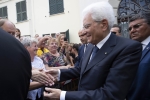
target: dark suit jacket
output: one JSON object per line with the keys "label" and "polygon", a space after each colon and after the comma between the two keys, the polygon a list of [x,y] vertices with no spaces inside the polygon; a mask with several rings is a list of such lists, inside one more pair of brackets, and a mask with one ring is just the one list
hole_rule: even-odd
{"label": "dark suit jacket", "polygon": [[26,99],[29,86],[29,84],[31,76],[31,62],[30,57],[28,52],[20,42],[11,35],[9,33],[5,32],[1,29],[0,30],[0,47],[1,45],[0,52],[0,100],[24,100]]}
{"label": "dark suit jacket", "polygon": [[84,50],[85,44],[81,45],[79,49],[78,54],[77,62],[75,63],[75,67],[79,67],[80,62],[84,54]]}
{"label": "dark suit jacket", "polygon": [[61,81],[72,78],[76,77],[80,77],[78,88],[78,91],[68,92],[66,92],[65,100],[70,100],[124,100],[136,74],[140,59],[142,50],[142,47],[140,43],[132,40],[123,38],[124,37],[119,37],[113,34],[111,34],[109,38],[99,51],[97,53],[95,57],[91,60],[89,64],[88,63],[93,47],[92,45],[88,45],[88,47],[83,58],[81,64],[80,62],[81,69],[77,68],[73,68],[66,70],[65,69],[61,70],[61,74],[60,79]]}
{"label": "dark suit jacket", "polygon": [[150,42],[147,47],[143,50],[141,59],[137,73],[136,77],[134,81],[127,97],[127,100],[150,100]]}

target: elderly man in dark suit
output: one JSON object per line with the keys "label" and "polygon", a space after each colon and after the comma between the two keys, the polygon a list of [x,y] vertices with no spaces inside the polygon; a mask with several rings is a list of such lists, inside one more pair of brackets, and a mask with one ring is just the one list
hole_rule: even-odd
{"label": "elderly man in dark suit", "polygon": [[0,43],[1,47],[0,52],[0,100],[25,100],[27,96],[27,92],[28,92],[31,75],[31,63],[30,56],[28,52],[20,42],[14,37],[8,33],[1,29],[0,30]]}
{"label": "elderly man in dark suit", "polygon": [[136,15],[131,18],[129,25],[129,31],[131,39],[141,42],[143,48],[142,55],[139,66],[136,77],[134,81],[127,97],[127,100],[150,100],[150,13],[143,13]]}
{"label": "elderly man in dark suit", "polygon": [[94,44],[92,45],[88,45],[88,47],[82,60],[80,64],[80,69],[76,68],[57,70],[51,70],[49,73],[56,77],[61,81],[66,80],[72,78],[79,77],[79,80],[78,91],[62,91],[58,89],[56,89],[46,88],[45,97],[50,99],[65,100],[124,100],[127,94],[135,76],[140,60],[142,51],[142,47],[140,43],[132,40],[121,37],[119,37],[111,33],[110,30],[113,25],[115,19],[112,6],[107,2],[103,1],[100,2],[92,4],[83,10],[83,22],[84,30],[87,34],[88,42]]}

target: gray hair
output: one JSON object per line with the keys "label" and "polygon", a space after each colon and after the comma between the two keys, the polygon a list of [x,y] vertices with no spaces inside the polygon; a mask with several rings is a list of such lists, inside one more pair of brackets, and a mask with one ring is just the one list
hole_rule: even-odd
{"label": "gray hair", "polygon": [[106,19],[108,21],[109,29],[111,29],[114,23],[115,19],[115,17],[113,9],[111,5],[106,1],[102,1],[100,2],[94,3],[85,8],[82,13],[83,15],[83,19],[87,14],[91,14],[92,19],[95,21],[103,21],[101,20]]}
{"label": "gray hair", "polygon": [[34,43],[37,43],[37,40],[33,38],[29,37],[23,37],[23,40],[22,38],[21,43],[25,46],[30,46]]}

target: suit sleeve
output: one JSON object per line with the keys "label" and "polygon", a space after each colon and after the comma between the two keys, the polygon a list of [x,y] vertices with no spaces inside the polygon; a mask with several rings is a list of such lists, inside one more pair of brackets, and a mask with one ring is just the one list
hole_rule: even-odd
{"label": "suit sleeve", "polygon": [[80,76],[80,68],[74,67],[75,68],[65,69],[61,69],[60,72],[61,70],[60,81],[65,81],[70,79],[77,78]]}
{"label": "suit sleeve", "polygon": [[75,67],[79,67],[80,61],[82,57],[81,51],[83,47],[81,45],[78,52],[78,57],[76,63],[75,62]]}
{"label": "suit sleeve", "polygon": [[124,100],[126,96],[127,92],[128,92],[131,85],[136,74],[137,69],[139,64],[142,51],[142,47],[139,43],[135,42],[137,43],[134,42],[125,47],[123,50],[116,54],[116,56],[112,64],[111,64],[109,72],[104,85],[102,86],[104,87],[100,87],[94,90],[77,91],[67,92],[66,91],[66,95],[65,100]]}

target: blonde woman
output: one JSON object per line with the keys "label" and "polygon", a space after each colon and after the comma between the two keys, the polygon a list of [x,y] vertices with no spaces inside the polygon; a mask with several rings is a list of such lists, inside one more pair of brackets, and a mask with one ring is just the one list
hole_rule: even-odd
{"label": "blonde woman", "polygon": [[57,48],[58,50],[58,42],[56,38],[51,38],[48,42],[48,48],[50,52],[43,54],[42,59],[45,65],[46,65],[46,69],[48,70],[49,69],[53,69],[51,68],[56,69],[67,69],[71,66],[70,65],[65,56],[63,53],[59,52],[58,52]]}
{"label": "blonde woman", "polygon": [[58,52],[62,52],[64,55],[66,52],[65,48],[67,47],[68,43],[69,42],[65,40],[65,35],[64,34],[60,34],[57,39],[58,39]]}

